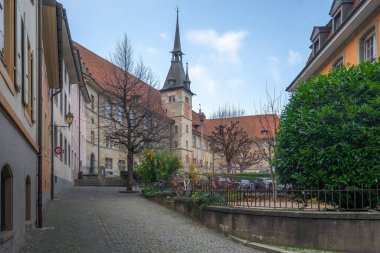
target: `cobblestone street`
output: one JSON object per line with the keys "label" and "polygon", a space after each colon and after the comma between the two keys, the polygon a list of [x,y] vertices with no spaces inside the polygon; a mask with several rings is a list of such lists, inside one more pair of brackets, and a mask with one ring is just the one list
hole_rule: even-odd
{"label": "cobblestone street", "polygon": [[89,187],[75,187],[56,198],[58,199],[49,203],[44,218],[44,230],[34,230],[31,238],[24,248],[23,252],[107,252],[244,252],[259,252],[239,244],[183,216],[147,200],[136,194],[129,194],[117,193],[124,188]]}

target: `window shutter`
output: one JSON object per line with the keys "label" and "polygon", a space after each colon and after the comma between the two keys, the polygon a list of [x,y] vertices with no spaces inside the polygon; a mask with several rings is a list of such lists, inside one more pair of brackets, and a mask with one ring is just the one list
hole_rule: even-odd
{"label": "window shutter", "polygon": [[22,60],[23,66],[23,79],[23,99],[25,106],[27,106],[29,102],[29,89],[28,74],[29,67],[28,69],[29,64],[28,45],[28,38],[26,29],[25,24],[26,23],[22,22],[22,27],[23,35],[22,37],[23,41],[22,45],[23,45],[22,53],[23,61]]}
{"label": "window shutter", "polygon": [[0,0],[0,47],[1,53],[0,53],[3,57],[4,49],[4,0]]}
{"label": "window shutter", "polygon": [[35,82],[34,84],[35,78],[35,68],[34,55],[34,51],[31,51],[30,60],[30,70],[31,76],[29,77],[31,80],[32,98],[31,104],[32,114],[32,120],[35,124],[36,120],[36,116],[37,106],[36,101],[35,92],[33,92],[35,89]]}
{"label": "window shutter", "polygon": [[16,89],[21,92],[22,82],[22,32],[23,34],[22,19],[21,12],[19,7],[18,0],[16,3],[15,10],[16,14],[15,15],[16,19],[15,26],[16,27],[15,31],[16,35],[15,46],[15,79]]}

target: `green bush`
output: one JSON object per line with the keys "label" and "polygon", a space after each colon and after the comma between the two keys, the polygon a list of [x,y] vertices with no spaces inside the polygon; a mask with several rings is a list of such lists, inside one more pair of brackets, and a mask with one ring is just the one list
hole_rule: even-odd
{"label": "green bush", "polygon": [[211,205],[219,205],[224,204],[224,198],[219,194],[215,192],[197,192],[190,197],[185,199],[190,207],[195,206],[199,211],[203,211],[206,206]]}
{"label": "green bush", "polygon": [[181,166],[181,162],[178,156],[171,154],[166,150],[161,151],[153,149],[145,149],[142,156],[141,160],[141,164],[138,165],[136,171],[138,179],[143,182],[148,183],[158,182],[160,179],[164,179],[166,182]]}
{"label": "green bush", "polygon": [[277,137],[277,144],[275,158],[276,173],[282,183],[290,183],[294,185],[309,188],[325,188],[368,187],[375,186],[380,178],[380,64],[378,59],[375,63],[364,63],[357,66],[336,68],[326,75],[319,75],[303,83],[293,94],[281,117],[281,127]]}

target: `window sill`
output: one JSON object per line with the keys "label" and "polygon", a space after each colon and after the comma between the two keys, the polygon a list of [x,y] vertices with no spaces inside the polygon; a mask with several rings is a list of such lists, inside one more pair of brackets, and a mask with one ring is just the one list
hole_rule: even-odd
{"label": "window sill", "polygon": [[0,244],[2,244],[9,240],[13,238],[15,233],[13,232],[15,231],[10,230],[8,231],[4,231],[0,232]]}

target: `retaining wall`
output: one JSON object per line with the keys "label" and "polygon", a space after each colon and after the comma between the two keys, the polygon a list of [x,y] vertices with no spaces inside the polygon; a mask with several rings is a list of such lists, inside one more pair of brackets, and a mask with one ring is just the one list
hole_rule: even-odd
{"label": "retaining wall", "polygon": [[189,207],[185,201],[174,198],[168,198],[164,196],[156,196],[148,198],[182,214],[197,220],[201,222],[208,227],[218,231],[252,241],[276,245],[293,246],[295,247],[337,251],[342,252],[361,252],[376,253],[380,252],[380,213],[370,212],[363,213],[347,212],[316,212],[273,210],[266,210],[212,206],[206,208],[203,212],[199,212],[197,208]]}

